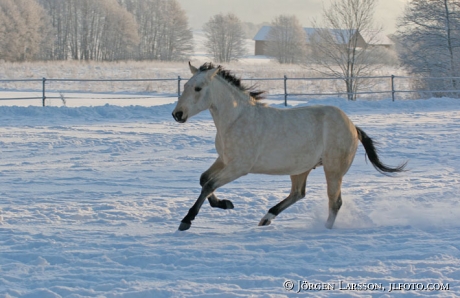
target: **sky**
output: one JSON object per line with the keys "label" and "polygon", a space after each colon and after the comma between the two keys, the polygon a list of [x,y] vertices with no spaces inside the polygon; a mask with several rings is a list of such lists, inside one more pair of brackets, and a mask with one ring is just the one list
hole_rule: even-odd
{"label": "sky", "polygon": [[[327,6],[333,0],[326,0],[322,1],[318,0],[179,0],[179,2],[188,15],[190,26],[194,29],[201,29],[202,25],[208,21],[211,16],[220,13],[234,13],[244,22],[251,22],[257,24],[265,22],[270,22],[277,16],[283,14],[296,15],[299,20],[304,27],[309,27],[313,18],[320,19],[323,6]],[[376,10],[375,19],[376,23],[383,26],[383,30],[386,34],[390,34],[396,31],[396,20],[401,15],[408,0],[380,0]]]}

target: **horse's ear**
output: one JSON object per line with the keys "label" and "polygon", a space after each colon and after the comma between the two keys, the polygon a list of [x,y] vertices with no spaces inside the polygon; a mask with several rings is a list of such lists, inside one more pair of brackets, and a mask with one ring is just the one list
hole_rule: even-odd
{"label": "horse's ear", "polygon": [[209,70],[207,73],[207,76],[209,80],[211,80],[217,75],[220,70],[220,69],[218,66],[217,68]]}
{"label": "horse's ear", "polygon": [[192,73],[193,74],[197,73],[198,71],[198,69],[191,64],[189,60],[189,66],[190,70]]}

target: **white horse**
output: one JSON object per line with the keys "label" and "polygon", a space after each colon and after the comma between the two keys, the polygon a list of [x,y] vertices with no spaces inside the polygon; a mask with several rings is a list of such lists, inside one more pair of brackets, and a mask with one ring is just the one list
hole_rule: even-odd
{"label": "white horse", "polygon": [[295,202],[305,197],[306,179],[311,170],[323,165],[326,178],[329,203],[329,214],[326,224],[327,229],[332,227],[342,203],[341,194],[342,179],[351,165],[355,155],[359,140],[363,145],[370,161],[377,170],[385,175],[404,171],[405,163],[395,167],[388,167],[380,161],[372,140],[345,115],[343,111],[333,106],[316,106],[287,109],[277,109],[257,102],[263,92],[254,92],[242,85],[240,80],[220,66],[216,67],[210,63],[205,63],[198,69],[188,63],[193,76],[185,85],[184,90],[172,114],[176,121],[182,123],[203,110],[209,109],[217,130],[215,142],[218,157],[208,170],[203,173],[200,178],[201,194],[181,222],[179,230],[188,230],[207,197],[211,206],[226,209],[233,209],[233,204],[228,200],[220,200],[212,193],[218,188],[248,173],[283,175],[290,175],[292,184],[291,191],[288,197],[270,209],[266,215],[259,222],[260,226],[269,225],[276,216]]}

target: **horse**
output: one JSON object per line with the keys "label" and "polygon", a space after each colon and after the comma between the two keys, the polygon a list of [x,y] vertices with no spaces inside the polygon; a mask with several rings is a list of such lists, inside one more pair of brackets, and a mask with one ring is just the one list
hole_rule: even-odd
{"label": "horse", "polygon": [[352,164],[359,142],[363,145],[369,160],[376,170],[383,174],[390,175],[404,171],[407,161],[395,167],[388,166],[380,160],[373,140],[361,129],[354,125],[342,110],[333,106],[312,106],[281,109],[264,104],[258,101],[264,97],[264,92],[242,84],[241,79],[221,66],[216,66],[211,63],[206,63],[197,68],[189,62],[189,66],[192,76],[187,82],[172,114],[176,122],[183,123],[203,110],[209,110],[216,128],[215,146],[218,156],[214,163],[200,176],[201,193],[180,224],[178,230],[187,231],[207,198],[212,207],[224,209],[234,209],[232,201],[218,199],[214,192],[220,187],[250,173],[277,175],[290,175],[291,189],[289,196],[271,208],[259,222],[259,226],[269,225],[281,212],[299,200],[305,197],[307,177],[312,170],[319,166],[323,167],[327,185],[328,207],[329,214],[325,226],[331,230],[342,204],[341,191],[342,179]]}

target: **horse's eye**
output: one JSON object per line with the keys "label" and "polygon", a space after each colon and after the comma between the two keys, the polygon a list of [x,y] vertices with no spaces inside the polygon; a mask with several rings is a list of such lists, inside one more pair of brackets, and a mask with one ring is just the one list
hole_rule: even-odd
{"label": "horse's eye", "polygon": [[195,89],[193,89],[197,92],[199,92],[203,89],[200,87],[195,87]]}

